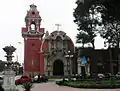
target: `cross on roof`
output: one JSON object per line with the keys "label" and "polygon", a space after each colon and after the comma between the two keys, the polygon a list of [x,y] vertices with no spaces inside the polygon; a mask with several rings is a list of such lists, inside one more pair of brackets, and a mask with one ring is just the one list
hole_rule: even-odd
{"label": "cross on roof", "polygon": [[59,27],[62,25],[58,24],[55,24],[56,27],[57,25],[57,31],[59,31]]}

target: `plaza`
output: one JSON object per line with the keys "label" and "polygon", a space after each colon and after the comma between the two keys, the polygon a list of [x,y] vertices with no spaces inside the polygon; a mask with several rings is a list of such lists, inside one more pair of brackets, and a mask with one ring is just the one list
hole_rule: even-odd
{"label": "plaza", "polygon": [[[63,86],[59,86],[54,83],[56,82],[49,82],[47,83],[34,84],[33,89],[32,87],[31,91],[120,91],[120,89],[89,89],[75,88]],[[23,87],[22,89],[20,85],[19,86],[18,85],[19,91],[23,91]]]}
{"label": "plaza", "polygon": [[[39,5],[34,4],[34,3],[30,5],[29,9],[26,11],[26,15],[24,15],[24,23],[26,24],[20,26],[21,28],[21,36],[23,40],[20,43],[24,44],[24,52],[22,53],[24,56],[22,67],[20,70],[20,66],[19,62],[20,55],[17,54],[15,50],[20,48],[12,46],[5,46],[3,49],[6,54],[5,56],[7,61],[4,63],[4,67],[0,66],[3,70],[1,80],[3,80],[3,85],[1,82],[1,86],[6,91],[16,90],[16,87],[20,91],[58,91],[115,91],[120,91],[120,36],[120,32],[117,30],[120,30],[119,26],[120,24],[116,17],[113,17],[113,23],[110,14],[110,21],[104,21],[101,11],[104,11],[104,7],[97,5],[101,2],[95,2],[88,7],[88,12],[85,11],[85,15],[81,16],[78,12],[79,10],[81,14],[81,12],[79,7],[74,10],[73,15],[76,19],[73,21],[79,26],[75,30],[80,30],[76,37],[76,45],[73,41],[73,37],[68,34],[67,30],[71,31],[68,29],[64,29],[60,28],[61,24],[54,21],[57,29],[51,29],[47,28],[43,22],[45,19],[42,14],[40,8],[39,10]],[[98,49],[95,48],[95,39],[98,35],[97,36],[97,32],[104,40],[104,48]],[[79,6],[80,5],[85,3],[81,0],[77,0],[76,4]],[[16,53],[16,59],[12,60],[14,57],[14,53]],[[77,43],[83,44],[78,48]],[[91,15],[99,17],[100,18],[91,17]],[[101,7],[100,11],[96,9]],[[109,25],[113,25],[114,29]],[[97,25],[98,26],[102,29],[98,29]],[[112,33],[113,29],[116,31]],[[48,25],[52,24],[51,21]],[[65,20],[69,20],[66,17]],[[63,23],[65,22],[60,19]],[[106,13],[104,15],[108,16]],[[16,77],[19,76],[19,78]]]}

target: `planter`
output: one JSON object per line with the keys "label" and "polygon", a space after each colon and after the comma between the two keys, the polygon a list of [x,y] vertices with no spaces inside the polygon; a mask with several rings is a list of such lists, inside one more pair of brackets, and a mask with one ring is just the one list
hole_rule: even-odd
{"label": "planter", "polygon": [[26,89],[23,91],[30,91],[30,89]]}
{"label": "planter", "polygon": [[29,82],[25,82],[27,83],[23,83],[22,86],[24,89],[24,91],[30,91],[30,90],[33,86],[33,84]]}

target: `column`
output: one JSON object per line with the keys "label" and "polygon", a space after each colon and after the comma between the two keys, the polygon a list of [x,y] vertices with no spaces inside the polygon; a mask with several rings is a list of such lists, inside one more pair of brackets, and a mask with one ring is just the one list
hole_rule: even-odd
{"label": "column", "polygon": [[68,76],[68,71],[67,67],[68,69],[67,64],[67,60],[65,58],[65,60],[64,64],[65,62],[64,67],[64,76]]}
{"label": "column", "polygon": [[70,61],[68,57],[67,65],[68,75],[70,75]]}
{"label": "column", "polygon": [[85,68],[85,72],[87,75],[88,71],[88,65],[85,64],[84,66]]}
{"label": "column", "polygon": [[78,66],[78,72],[76,73],[81,74],[81,60],[80,56],[77,60]]}
{"label": "column", "polygon": [[72,61],[70,57],[70,75],[72,75]]}
{"label": "column", "polygon": [[90,73],[90,65],[88,63],[88,73]]}
{"label": "column", "polygon": [[48,75],[48,71],[47,73],[48,70],[47,63],[48,59],[47,61],[47,56],[45,56],[44,59],[44,74],[47,75]]}
{"label": "column", "polygon": [[42,53],[40,53],[40,74],[43,75],[44,73],[44,54]]}
{"label": "column", "polygon": [[118,72],[120,72],[120,54],[118,54]]}
{"label": "column", "polygon": [[81,66],[82,65],[78,64],[78,72],[76,73],[81,74]]}

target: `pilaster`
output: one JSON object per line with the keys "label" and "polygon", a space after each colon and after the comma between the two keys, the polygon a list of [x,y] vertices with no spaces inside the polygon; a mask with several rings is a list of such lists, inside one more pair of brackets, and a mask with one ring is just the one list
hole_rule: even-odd
{"label": "pilaster", "polygon": [[81,60],[80,56],[77,60],[78,69],[77,67],[78,71],[78,72],[76,73],[81,74]]}

